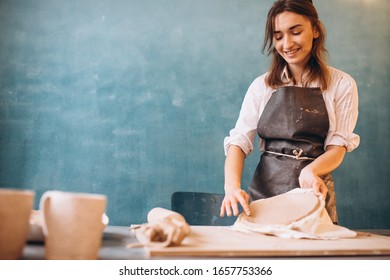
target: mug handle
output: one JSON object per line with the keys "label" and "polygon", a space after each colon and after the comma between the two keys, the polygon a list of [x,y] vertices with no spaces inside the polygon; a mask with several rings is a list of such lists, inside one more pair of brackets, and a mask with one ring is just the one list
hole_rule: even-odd
{"label": "mug handle", "polygon": [[102,216],[102,223],[105,228],[107,226],[109,222],[109,218],[106,213],[103,213]]}
{"label": "mug handle", "polygon": [[49,234],[48,233],[46,222],[46,212],[45,210],[50,202],[51,194],[52,193],[51,191],[47,191],[41,196],[40,203],[41,217],[41,225],[43,233],[45,237]]}

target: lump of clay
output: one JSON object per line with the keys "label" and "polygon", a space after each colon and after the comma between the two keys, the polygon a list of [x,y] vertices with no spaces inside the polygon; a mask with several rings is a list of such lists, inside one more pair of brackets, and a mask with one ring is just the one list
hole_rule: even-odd
{"label": "lump of clay", "polygon": [[129,228],[134,231],[139,243],[135,244],[129,244],[129,247],[140,246],[154,246],[163,247],[180,245],[183,240],[190,232],[190,228],[183,216],[176,212],[159,207],[151,209],[147,216],[148,224],[134,225]]}

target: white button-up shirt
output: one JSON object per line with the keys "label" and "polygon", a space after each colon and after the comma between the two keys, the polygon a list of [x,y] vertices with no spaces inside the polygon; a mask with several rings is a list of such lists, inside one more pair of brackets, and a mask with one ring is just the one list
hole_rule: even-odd
{"label": "white button-up shirt", "polygon": [[[335,68],[329,67],[330,81],[327,90],[322,92],[329,118],[329,130],[324,145],[325,150],[328,145],[345,146],[348,152],[354,150],[359,144],[360,138],[357,134],[353,133],[358,117],[358,92],[356,83],[351,76]],[[265,81],[266,73],[254,80],[248,89],[244,99],[236,125],[230,132],[229,136],[224,139],[225,155],[230,145],[235,145],[240,147],[246,155],[252,152],[257,131],[257,124],[264,109],[272,94],[276,90],[266,85]],[[286,68],[281,77],[288,82],[286,85],[293,85],[293,83],[288,77]],[[260,138],[259,143],[259,149],[264,152],[264,140]],[[309,87],[318,87],[318,83],[311,83]],[[297,85],[302,87],[302,84]]]}

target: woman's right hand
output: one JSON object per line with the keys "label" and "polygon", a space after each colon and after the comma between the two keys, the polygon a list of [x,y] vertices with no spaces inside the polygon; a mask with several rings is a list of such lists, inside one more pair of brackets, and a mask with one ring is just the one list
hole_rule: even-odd
{"label": "woman's right hand", "polygon": [[221,217],[226,216],[224,215],[230,216],[232,215],[232,211],[233,209],[233,214],[234,216],[238,216],[239,212],[238,207],[238,203],[241,205],[244,211],[248,216],[250,215],[249,200],[249,195],[243,190],[239,188],[238,188],[231,191],[226,192],[220,208],[220,215]]}

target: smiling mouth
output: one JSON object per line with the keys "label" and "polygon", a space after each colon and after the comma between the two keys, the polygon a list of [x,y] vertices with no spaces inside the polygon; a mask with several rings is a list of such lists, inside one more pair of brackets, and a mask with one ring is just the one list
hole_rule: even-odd
{"label": "smiling mouth", "polygon": [[296,49],[289,51],[285,51],[285,53],[287,56],[291,56],[297,53],[300,49],[299,47],[298,49]]}

